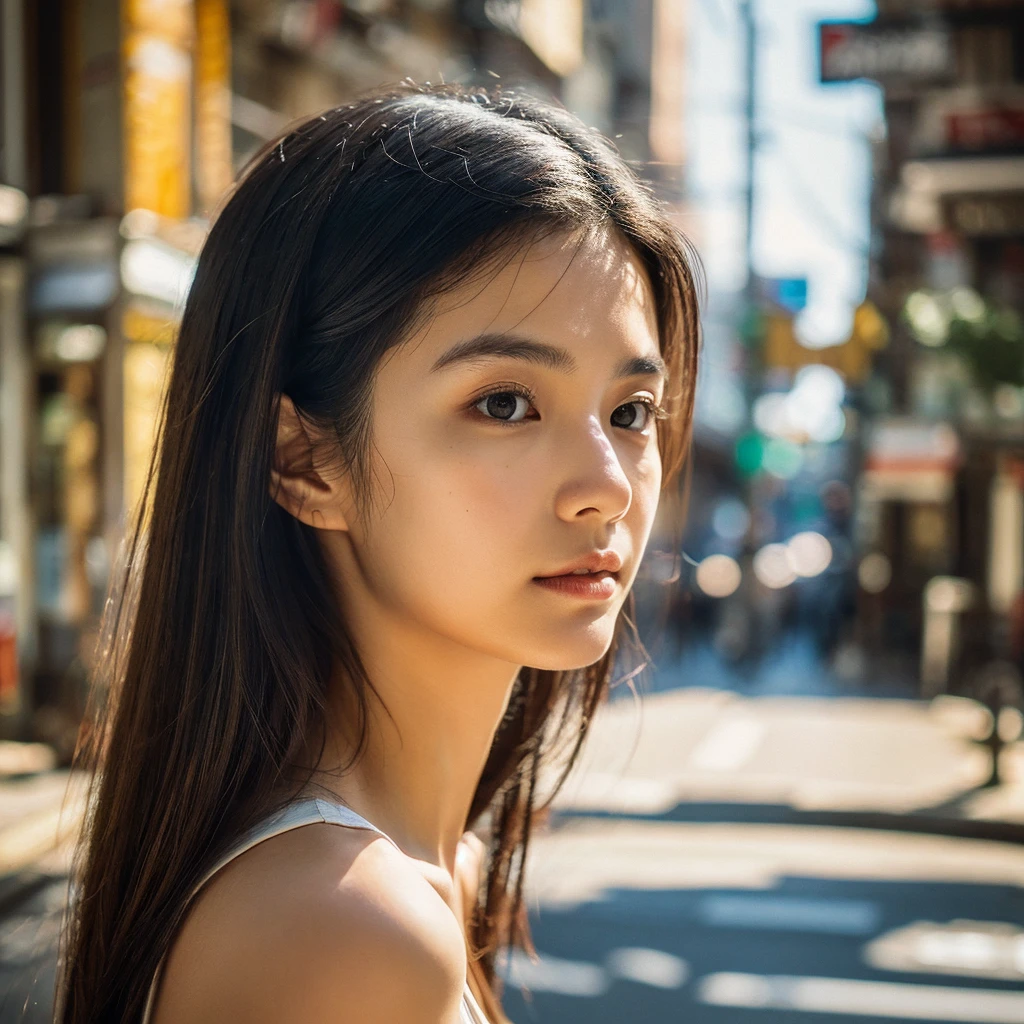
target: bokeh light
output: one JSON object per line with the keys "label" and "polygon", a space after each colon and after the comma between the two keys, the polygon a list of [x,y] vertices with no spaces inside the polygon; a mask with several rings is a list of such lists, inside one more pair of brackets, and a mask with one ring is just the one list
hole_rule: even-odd
{"label": "bokeh light", "polygon": [[747,531],[750,525],[750,514],[746,505],[737,498],[730,497],[722,500],[716,507],[712,517],[712,526],[718,536],[726,540],[737,541],[741,539]]}
{"label": "bokeh light", "polygon": [[736,592],[742,580],[742,572],[738,563],[732,557],[722,554],[707,556],[699,565],[696,572],[696,581],[701,590],[710,597],[719,598],[727,597]]}
{"label": "bokeh light", "polygon": [[873,552],[864,556],[858,567],[858,579],[862,588],[869,593],[876,594],[883,592],[890,584],[892,576],[892,567],[889,558],[881,552]]}
{"label": "bokeh light", "polygon": [[771,543],[761,548],[755,555],[753,559],[753,569],[756,579],[769,589],[781,589],[793,583],[796,577],[791,565],[787,546],[779,543]]}
{"label": "bokeh light", "polygon": [[780,479],[787,480],[794,478],[800,471],[804,462],[804,456],[799,446],[789,441],[776,438],[768,442],[765,446],[762,463],[763,469]]}
{"label": "bokeh light", "polygon": [[793,536],[786,546],[790,566],[796,576],[808,578],[818,576],[826,570],[831,563],[833,555],[832,547],[827,538],[821,534],[813,531],[805,531]]}

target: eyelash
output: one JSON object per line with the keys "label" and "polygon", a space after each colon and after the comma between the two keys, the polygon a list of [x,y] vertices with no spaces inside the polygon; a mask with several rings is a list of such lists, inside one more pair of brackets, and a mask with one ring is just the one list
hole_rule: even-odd
{"label": "eyelash", "polygon": [[[513,394],[523,398],[533,406],[536,401],[536,395],[532,390],[522,385],[510,383],[498,386],[476,397],[469,406],[470,411],[479,411],[475,408],[485,400],[495,395],[506,394]],[[655,421],[665,419],[668,415],[667,409],[652,399],[645,397],[640,397],[621,404],[623,405],[638,404],[644,405],[648,411],[649,419],[644,428],[649,426],[651,420]],[[509,421],[480,414],[482,418],[505,427],[517,427],[524,421]],[[641,431],[629,431],[637,434]]]}

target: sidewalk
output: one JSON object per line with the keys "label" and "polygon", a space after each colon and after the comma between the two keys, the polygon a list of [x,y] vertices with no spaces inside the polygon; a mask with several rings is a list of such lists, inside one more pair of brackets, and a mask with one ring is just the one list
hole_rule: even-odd
{"label": "sidewalk", "polygon": [[553,805],[562,812],[698,820],[840,822],[892,829],[904,820],[911,829],[1024,840],[1024,742],[1018,741],[1005,748],[1001,760],[1003,785],[986,788],[991,756],[976,740],[984,735],[987,712],[972,702],[947,696],[932,702],[854,697],[741,696],[717,690],[688,689],[617,698],[599,711],[581,759]]}
{"label": "sidewalk", "polygon": [[0,776],[0,914],[7,907],[18,902],[41,883],[68,870],[70,853],[84,812],[84,792],[79,782],[68,771],[50,769],[30,775]]}

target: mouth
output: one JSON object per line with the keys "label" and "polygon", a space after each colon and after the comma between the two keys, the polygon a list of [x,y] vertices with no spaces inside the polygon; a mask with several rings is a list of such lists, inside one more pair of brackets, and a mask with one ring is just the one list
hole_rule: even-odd
{"label": "mouth", "polygon": [[605,570],[594,571],[584,570],[577,570],[573,572],[550,576],[534,577],[532,582],[550,591],[564,596],[594,600],[607,600],[614,596],[619,582],[617,573]]}

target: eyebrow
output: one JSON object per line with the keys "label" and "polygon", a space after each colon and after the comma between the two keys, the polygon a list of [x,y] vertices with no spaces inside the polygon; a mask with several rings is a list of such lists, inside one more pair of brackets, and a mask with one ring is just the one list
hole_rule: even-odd
{"label": "eyebrow", "polygon": [[658,376],[667,382],[668,378],[668,369],[660,355],[629,358],[621,363],[615,375],[616,379],[638,376]]}
{"label": "eyebrow", "polygon": [[[481,335],[458,343],[437,358],[430,370],[435,372],[454,364],[493,358],[517,359],[537,364],[567,373],[575,372],[578,368],[577,360],[565,349],[518,335],[505,333],[492,333]],[[618,379],[637,376],[659,376],[667,380],[668,374],[666,364],[660,355],[629,357],[619,365],[614,376]]]}

